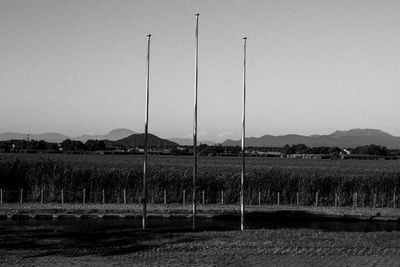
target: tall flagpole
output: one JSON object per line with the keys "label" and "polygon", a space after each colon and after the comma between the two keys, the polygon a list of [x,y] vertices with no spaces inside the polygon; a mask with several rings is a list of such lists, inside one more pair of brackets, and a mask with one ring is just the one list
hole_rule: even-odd
{"label": "tall flagpole", "polygon": [[147,166],[148,144],[148,129],[149,97],[149,78],[150,52],[150,40],[151,34],[147,35],[147,66],[146,87],[146,94],[145,115],[145,122],[144,143],[144,155],[143,176],[142,209],[142,228],[146,230],[146,219],[147,213],[146,215],[147,193],[146,181],[147,171]]}
{"label": "tall flagpole", "polygon": [[242,119],[242,130],[241,151],[242,161],[241,182],[240,201],[241,203],[241,229],[243,232],[244,228],[244,187],[245,165],[245,111],[246,89],[246,43],[247,37],[244,37],[243,40],[243,86]]}
{"label": "tall flagpole", "polygon": [[194,113],[193,136],[193,154],[194,158],[193,177],[193,191],[192,204],[193,208],[192,227],[193,231],[196,227],[196,187],[197,165],[197,154],[196,150],[197,146],[197,105],[198,83],[198,27],[199,15],[197,12],[196,17],[195,42],[195,81],[194,104]]}

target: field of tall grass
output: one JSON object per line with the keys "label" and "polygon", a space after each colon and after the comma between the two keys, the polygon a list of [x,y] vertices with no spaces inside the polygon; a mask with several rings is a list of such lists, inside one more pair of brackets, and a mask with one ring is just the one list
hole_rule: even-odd
{"label": "field of tall grass", "polygon": [[[384,168],[362,173],[356,172],[338,171],[338,169],[307,167],[307,163],[313,163],[303,159],[303,167],[278,166],[270,167],[249,167],[246,172],[245,187],[245,203],[250,204],[277,204],[278,200],[280,204],[297,204],[297,194],[301,205],[315,205],[317,193],[318,205],[335,205],[335,196],[339,205],[343,206],[354,205],[356,200],[357,206],[397,206],[398,202],[397,196],[400,192],[400,170],[388,170]],[[63,190],[64,201],[69,203],[82,202],[85,188],[85,201],[101,203],[103,199],[103,189],[106,203],[121,203],[125,200],[123,193],[125,189],[127,203],[138,203],[141,199],[143,170],[141,164],[134,164],[130,167],[109,166],[103,167],[82,164],[78,166],[72,163],[58,159],[44,158],[2,157],[0,161],[0,187],[3,192],[3,202],[19,202],[22,188],[23,202],[37,202],[42,200],[41,193],[43,189],[43,202],[61,202],[61,190]],[[190,165],[154,164],[149,167],[148,176],[148,202],[160,203],[164,202],[164,189],[168,203],[183,203],[183,191],[186,191],[185,198],[186,202],[191,201],[192,183],[192,169]],[[222,190],[224,197],[224,203],[239,203],[240,172],[236,165],[215,166],[211,165],[199,169],[197,188],[198,200],[202,202],[202,191],[204,191],[206,203],[220,203]],[[106,164],[107,158],[103,159]]]}

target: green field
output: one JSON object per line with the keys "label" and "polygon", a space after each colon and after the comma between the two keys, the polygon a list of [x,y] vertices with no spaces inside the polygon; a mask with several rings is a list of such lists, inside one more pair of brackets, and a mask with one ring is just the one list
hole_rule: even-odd
{"label": "green field", "polygon": [[[337,160],[315,159],[296,159],[250,157],[246,159],[246,167],[249,169],[261,169],[278,168],[291,169],[312,170],[321,172],[340,173],[355,175],[365,175],[384,172],[389,173],[396,172],[400,172],[400,161],[394,160]],[[107,155],[85,154],[50,154],[0,153],[0,160],[14,158],[18,158],[33,161],[49,159],[66,163],[77,168],[116,168],[135,169],[143,165],[143,155]],[[216,168],[215,169],[240,171],[241,165],[241,157],[198,157],[198,165],[200,169]],[[149,165],[155,167],[192,167],[194,158],[186,156],[164,156],[152,155],[148,157]]]}
{"label": "green field", "polygon": [[[245,200],[246,204],[255,204],[259,201],[265,204],[275,204],[279,202],[288,205],[296,203],[298,193],[300,205],[313,205],[317,200],[319,205],[333,206],[337,199],[337,204],[341,206],[351,205],[389,207],[399,206],[400,186],[400,161],[390,160],[334,160],[255,158],[246,158]],[[127,202],[136,204],[141,198],[143,169],[143,157],[135,155],[57,154],[0,154],[0,186],[4,191],[5,202],[17,202],[20,198],[20,188],[22,188],[24,201],[40,201],[42,189],[44,202],[61,202],[61,189],[66,202],[81,202],[84,188],[86,192],[86,201],[96,203],[102,202],[103,190],[107,202],[120,204],[123,200],[123,193],[125,189]],[[185,202],[191,202],[192,180],[192,157],[149,156],[148,191],[149,189],[149,202],[162,203],[165,190],[168,203],[176,203],[183,202],[183,192],[185,191]],[[224,203],[236,204],[239,200],[240,157],[200,157],[197,188],[197,200],[202,201],[202,190],[206,196],[205,203],[220,203],[222,190],[224,194]]]}

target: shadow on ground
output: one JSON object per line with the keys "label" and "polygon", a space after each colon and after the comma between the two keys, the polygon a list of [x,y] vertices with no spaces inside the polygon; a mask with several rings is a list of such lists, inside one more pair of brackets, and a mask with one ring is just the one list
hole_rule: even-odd
{"label": "shadow on ground", "polygon": [[[191,220],[187,218],[179,219],[157,219],[149,220],[149,230],[141,230],[141,220],[117,219],[84,219],[44,220],[6,221],[0,222],[0,249],[4,251],[21,250],[27,251],[27,255],[39,257],[49,255],[83,256],[96,254],[109,256],[126,254],[150,250],[165,249],[175,245],[182,245],[186,246],[211,239],[213,235],[199,235],[191,230]],[[305,212],[281,211],[265,213],[249,213],[246,217],[246,229],[258,229],[262,228],[275,229],[289,228],[294,229],[306,228],[334,232],[342,231],[355,232],[386,231],[400,230],[400,223],[377,222],[356,220],[352,217],[339,220],[326,217],[317,218]],[[215,218],[198,220],[199,231],[226,231],[240,229],[240,218],[236,215],[222,215]]]}
{"label": "shadow on ground", "polygon": [[141,230],[137,228],[131,228],[127,226],[106,226],[104,227],[95,227],[91,228],[83,227],[50,227],[42,227],[38,226],[32,227],[27,226],[11,227],[14,229],[4,229],[4,227],[0,227],[0,249],[7,250],[24,250],[35,251],[34,255],[38,257],[58,254],[74,256],[81,256],[95,254],[111,256],[156,249],[160,247],[167,247],[172,244],[197,242],[205,239],[202,237],[188,234],[192,230],[188,229],[171,229]]}

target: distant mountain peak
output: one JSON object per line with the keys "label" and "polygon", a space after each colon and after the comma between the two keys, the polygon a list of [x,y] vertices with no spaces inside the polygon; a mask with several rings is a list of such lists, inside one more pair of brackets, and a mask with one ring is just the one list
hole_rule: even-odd
{"label": "distant mountain peak", "polygon": [[[128,146],[143,146],[144,144],[145,133],[137,133],[128,136],[119,140],[114,141],[115,144],[118,144]],[[153,134],[149,133],[148,134],[148,145],[151,146],[157,146],[161,147],[166,146],[164,147],[173,146],[178,146],[178,144],[169,140],[165,139],[163,139]]]}
{"label": "distant mountain peak", "polygon": [[363,129],[355,128],[357,129],[352,129],[345,131],[335,131],[334,133],[330,134],[330,136],[335,137],[357,136],[380,137],[384,136],[385,137],[391,136],[391,137],[393,136],[381,130],[377,129]]}
{"label": "distant mountain peak", "polygon": [[125,128],[116,128],[118,129],[114,129],[107,133],[107,135],[120,134],[124,134],[129,133],[129,135],[136,133],[136,132],[133,131],[129,129]]}

